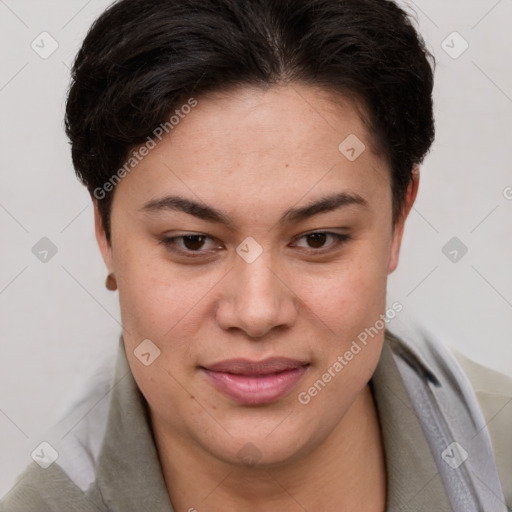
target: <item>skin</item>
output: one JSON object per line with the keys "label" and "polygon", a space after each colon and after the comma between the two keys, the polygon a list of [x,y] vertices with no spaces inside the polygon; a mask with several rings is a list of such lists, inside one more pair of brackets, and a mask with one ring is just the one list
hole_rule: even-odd
{"label": "skin", "polygon": [[[416,196],[419,177],[415,168],[400,220],[393,227],[390,171],[386,159],[373,151],[372,141],[355,102],[309,86],[297,84],[264,89],[247,87],[197,98],[199,104],[116,186],[111,213],[112,245],[107,242],[96,207],[96,235],[108,271],[114,273],[118,283],[126,354],[135,379],[149,404],[152,425],[167,488],[175,511],[245,511],[362,510],[373,512],[386,510],[386,474],[378,418],[368,383],[378,361],[384,337],[383,329],[306,406],[298,402],[298,392],[305,391],[349,348],[353,340],[384,313],[387,276],[396,268],[405,220]],[[258,360],[280,355],[309,362],[307,371],[290,394],[269,405],[243,406],[216,390],[198,367],[237,357]],[[143,205],[168,195],[179,196],[221,211],[229,224],[204,220],[185,212],[169,209],[145,210]],[[336,193],[361,196],[365,204],[353,203],[285,223],[281,219],[287,210],[300,208]],[[349,134],[356,134],[367,149],[352,163],[337,148]],[[150,366],[144,366],[133,353],[143,339],[150,339],[162,352]],[[254,262],[248,263],[235,252],[238,245],[250,235],[264,250]],[[186,234],[208,235],[203,246],[197,237],[187,247],[180,238],[167,246],[161,240]],[[237,452],[250,441],[259,460],[253,465],[244,462]],[[341,243],[331,236],[303,236],[314,230],[349,235]]]}

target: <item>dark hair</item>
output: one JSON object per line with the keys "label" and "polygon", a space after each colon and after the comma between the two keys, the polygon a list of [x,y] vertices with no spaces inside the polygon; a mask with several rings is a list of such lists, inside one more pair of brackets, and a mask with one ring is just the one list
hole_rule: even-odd
{"label": "dark hair", "polygon": [[71,142],[73,163],[77,174],[93,196],[99,188],[103,191],[98,204],[107,236],[110,241],[110,212],[114,187],[103,187],[123,165],[133,149],[148,140],[156,127],[167,122],[172,112],[190,97],[247,84],[263,87],[273,84],[298,82],[322,87],[327,90],[358,98],[366,111],[373,144],[384,154],[392,169],[393,223],[398,219],[414,164],[420,164],[434,140],[432,101],[434,57],[429,53],[406,13],[393,2],[386,0],[122,0],[113,4],[94,22],[75,59],[66,108],[66,132]]}

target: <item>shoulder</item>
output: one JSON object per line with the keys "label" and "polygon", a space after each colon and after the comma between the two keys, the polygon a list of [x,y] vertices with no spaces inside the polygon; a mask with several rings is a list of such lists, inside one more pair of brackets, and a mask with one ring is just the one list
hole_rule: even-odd
{"label": "shoulder", "polygon": [[6,496],[0,500],[0,512],[22,512],[30,510],[37,510],[41,512],[50,512],[51,510],[44,502],[42,498],[37,491],[37,478],[34,474],[34,468],[30,467],[18,477],[13,487]]}
{"label": "shoulder", "polygon": [[56,462],[44,468],[33,461],[17,479],[13,487],[0,501],[0,512],[62,512],[72,510],[76,512],[98,512],[106,510],[100,493],[96,485],[90,485],[87,490],[79,488],[62,467]]}
{"label": "shoulder", "polygon": [[48,512],[55,510],[51,504],[52,500],[51,497],[57,494],[62,495],[67,495],[71,500],[73,491],[63,473],[57,465],[53,465],[46,469],[43,469],[34,462],[18,477],[15,484],[10,491],[0,502],[0,512],[25,512],[29,511]]}
{"label": "shoulder", "polygon": [[453,352],[468,378],[474,390],[486,421],[494,451],[498,471],[507,503],[512,503],[512,438],[511,434],[512,424],[512,378],[474,362],[459,352]]}
{"label": "shoulder", "polygon": [[[430,392],[435,397],[442,413],[452,429],[456,429],[461,439],[466,439],[470,442],[483,434],[484,429],[488,432],[498,476],[506,502],[512,505],[512,438],[510,434],[512,423],[512,379],[498,372],[481,365],[452,349],[436,337],[422,329],[411,329],[405,337],[401,332],[399,337],[387,331],[386,338],[396,359],[400,360],[408,367],[413,368],[415,374],[421,375],[421,381],[430,383]],[[480,451],[480,456],[484,455],[485,451]],[[472,461],[478,464],[482,461]]]}
{"label": "shoulder", "polygon": [[112,360],[105,360],[98,368],[85,385],[80,395],[71,403],[59,421],[44,432],[41,436],[54,452],[51,456],[51,460],[44,460],[51,455],[43,453],[44,447],[40,446],[44,464],[40,465],[34,459],[17,478],[9,492],[4,497],[0,496],[0,512],[52,512],[73,510],[79,512],[98,512],[105,508],[96,486],[96,463],[103,441],[110,405],[109,391],[112,386]]}

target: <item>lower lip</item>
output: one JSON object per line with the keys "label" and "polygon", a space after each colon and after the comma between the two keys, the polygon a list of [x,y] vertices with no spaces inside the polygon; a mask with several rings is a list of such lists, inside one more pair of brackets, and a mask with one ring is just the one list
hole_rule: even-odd
{"label": "lower lip", "polygon": [[300,367],[273,374],[258,376],[237,375],[228,373],[216,372],[205,369],[202,369],[217,389],[237,402],[248,405],[252,405],[267,404],[278,400],[288,394],[304,374],[306,370],[306,366]]}

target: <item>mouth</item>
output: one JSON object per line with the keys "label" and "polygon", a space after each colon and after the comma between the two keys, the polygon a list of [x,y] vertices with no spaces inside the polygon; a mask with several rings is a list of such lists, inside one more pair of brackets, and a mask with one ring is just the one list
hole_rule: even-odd
{"label": "mouth", "polygon": [[244,359],[231,359],[200,368],[214,387],[225,395],[239,403],[247,405],[258,405],[272,403],[288,395],[307,370],[309,363],[286,358],[271,358],[261,361],[251,361]]}

